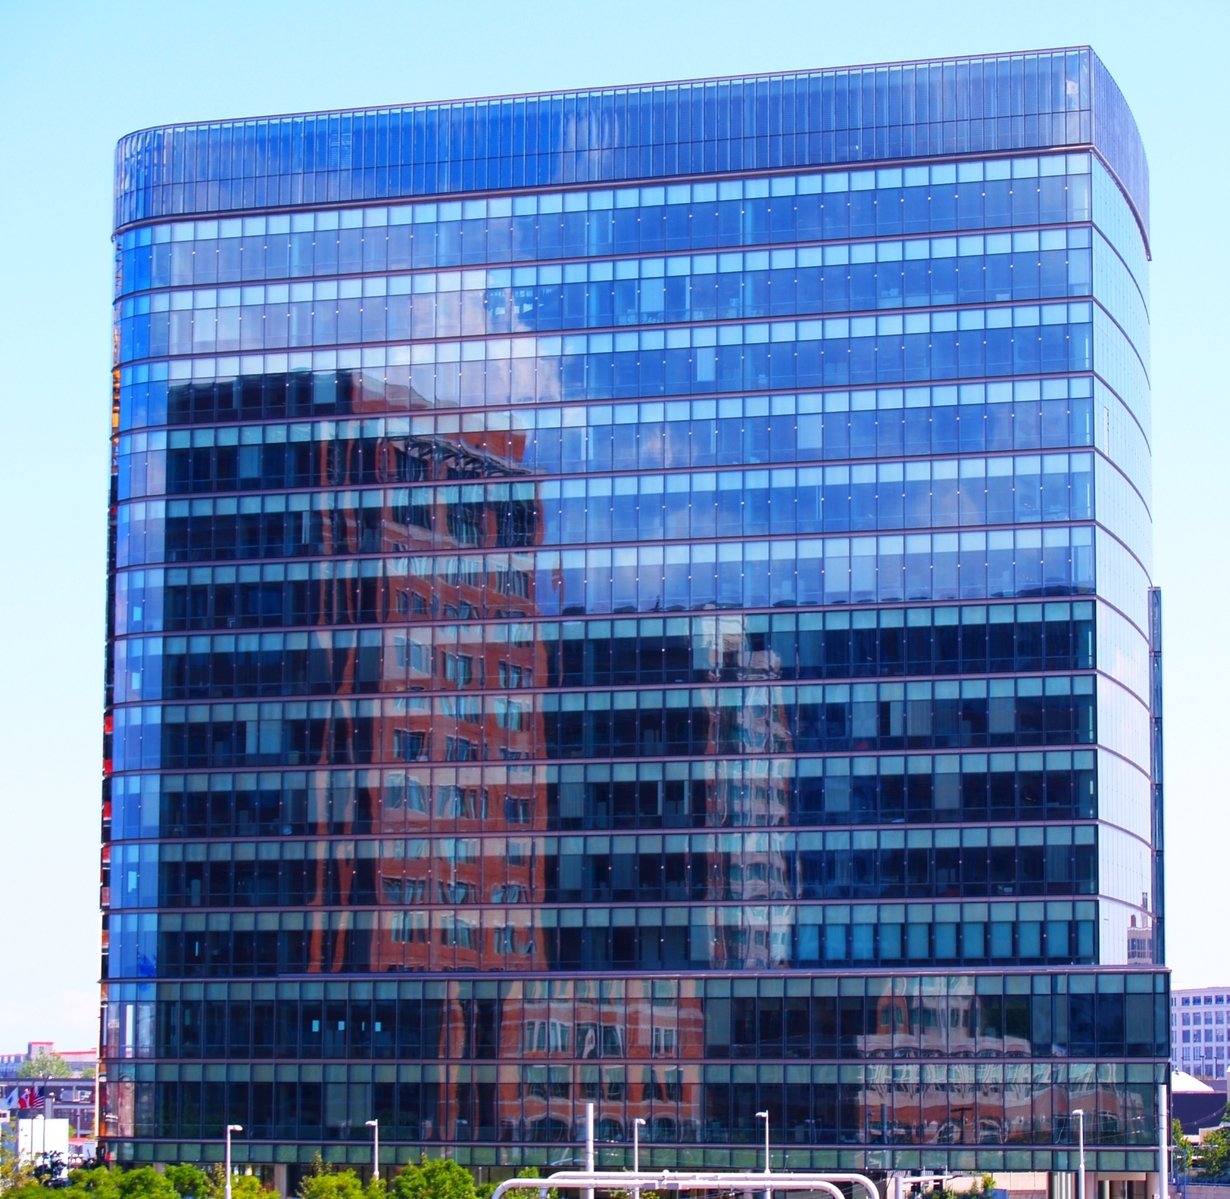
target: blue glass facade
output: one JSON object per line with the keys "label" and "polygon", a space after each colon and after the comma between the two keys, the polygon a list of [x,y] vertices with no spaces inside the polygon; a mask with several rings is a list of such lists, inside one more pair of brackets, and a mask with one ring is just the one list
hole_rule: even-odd
{"label": "blue glass facade", "polygon": [[1087,1111],[1091,1170],[1139,1178],[1153,1168],[1169,1035],[1160,910],[1160,654],[1150,548],[1147,172],[1132,117],[1095,54],[1074,50],[175,127],[133,133],[118,147],[114,480],[104,838],[104,1103],[117,1155],[132,1162],[218,1158],[225,1123],[244,1125],[241,1160],[296,1172],[313,1157],[365,1164],[372,1118],[390,1163],[441,1150],[491,1171],[572,1159],[592,1101],[604,1164],[629,1161],[632,1120],[646,1120],[642,1160],[666,1167],[757,1165],[764,1109],[789,1168],[1074,1170],[1074,1109]]}

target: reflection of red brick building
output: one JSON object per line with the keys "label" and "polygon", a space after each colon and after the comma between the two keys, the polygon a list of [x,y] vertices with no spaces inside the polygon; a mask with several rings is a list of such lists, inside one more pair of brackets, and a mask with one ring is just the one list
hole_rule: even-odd
{"label": "reflection of red brick building", "polygon": [[[341,871],[340,892],[346,898],[355,869],[370,869],[382,907],[368,938],[367,964],[375,972],[455,969],[544,968],[544,944],[516,905],[541,897],[541,860],[517,833],[541,826],[545,806],[539,772],[513,764],[544,757],[541,723],[525,690],[544,677],[542,651],[519,622],[535,614],[533,573],[527,551],[541,539],[532,484],[518,481],[523,435],[513,432],[439,433],[320,443],[317,472],[330,481],[366,480],[383,484],[377,509],[357,502],[323,531],[329,556],[370,549],[395,556],[381,581],[385,591],[377,607],[391,623],[382,634],[379,699],[374,705],[373,761],[389,764],[370,793],[370,830],[386,835],[373,859],[318,863],[319,895],[325,895],[325,871]],[[310,944],[313,968],[331,973],[346,959],[347,924],[327,934],[318,923]],[[331,665],[338,697],[353,693],[354,651],[342,651]],[[361,384],[354,383],[353,411],[365,411]],[[387,409],[383,387],[372,408]],[[359,462],[360,447],[375,463]]]}
{"label": "reflection of red brick building", "polygon": [[[957,991],[955,982],[942,994],[916,992],[880,997],[875,1008],[875,1031],[861,1039],[860,1050],[870,1059],[883,1059],[883,1064],[868,1065],[867,1084],[862,1094],[860,1123],[870,1140],[903,1143],[963,1142],[981,1139],[972,1133],[979,1128],[995,1129],[997,1142],[1004,1118],[1002,1093],[986,1093],[980,1105],[973,1061],[980,1047],[995,1039],[995,1057],[1005,1052],[1005,1039],[990,1027],[971,985]],[[935,1059],[966,1058],[967,1062],[937,1064]],[[926,1064],[906,1064],[903,1058],[927,1059]],[[1018,1040],[1022,1051],[1028,1053],[1028,1040]],[[1030,1097],[1025,1093],[1026,1116]]]}
{"label": "reflection of red brick building", "polygon": [[[386,631],[383,690],[396,695],[380,735],[381,759],[396,764],[387,774],[379,825],[382,830],[429,834],[392,843],[406,851],[379,863],[382,902],[388,904],[373,951],[376,970],[544,968],[544,943],[515,907],[542,895],[542,862],[519,833],[542,825],[546,795],[532,768],[513,765],[544,757],[541,722],[524,690],[543,677],[542,650],[514,623],[534,615],[533,576],[527,559],[516,548],[534,545],[540,536],[533,502],[508,496],[509,484],[470,483],[411,488],[407,508],[392,515],[410,554],[404,578],[394,586],[394,605],[407,624]],[[457,440],[408,445],[404,452],[422,463],[423,477],[496,481],[510,473],[508,435],[484,447],[461,434]],[[480,556],[471,547],[494,547],[499,551]],[[450,492],[462,486],[461,506]],[[432,557],[415,554],[430,545]]]}
{"label": "reflection of red brick building", "polygon": [[700,1062],[705,1055],[702,1001],[695,982],[659,978],[638,980],[611,979],[537,980],[510,983],[501,1015],[499,1055],[504,1062],[521,1061],[500,1067],[499,1138],[505,1142],[567,1143],[582,1137],[586,1103],[595,1103],[597,1140],[609,1143],[630,1143],[633,1118],[645,1119],[644,1141],[696,1140],[701,1121]]}
{"label": "reflection of red brick building", "polygon": [[1049,1103],[1039,1103],[1033,1084],[1032,1049],[1028,1027],[1019,1027],[1001,997],[975,994],[972,981],[953,978],[942,993],[918,988],[880,997],[875,1006],[875,1031],[859,1039],[859,1050],[869,1061],[856,1124],[870,1142],[901,1144],[1028,1144],[1045,1137],[1065,1138],[1070,1133],[1071,1111],[1078,1107],[1086,1112],[1088,1138],[1119,1137],[1142,1112],[1124,1112],[1124,1092],[1116,1087],[1099,1088],[1093,1065],[1075,1063],[1068,1067],[1068,1086],[1055,1088],[1064,1100],[1053,1112]]}

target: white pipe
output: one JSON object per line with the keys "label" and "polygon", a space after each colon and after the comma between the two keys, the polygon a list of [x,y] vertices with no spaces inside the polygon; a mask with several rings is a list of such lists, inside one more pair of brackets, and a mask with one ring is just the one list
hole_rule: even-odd
{"label": "white pipe", "polygon": [[1086,1199],[1086,1169],[1084,1123],[1085,1112],[1081,1109],[1073,1109],[1071,1114],[1077,1118],[1078,1132],[1078,1192],[1077,1199]]}
{"label": "white pipe", "polygon": [[[593,1102],[586,1102],[586,1154],[585,1159],[587,1172],[594,1173],[595,1169],[595,1106]],[[583,1199],[594,1199],[594,1193],[592,1188],[586,1188]]]}
{"label": "white pipe", "polygon": [[[510,1190],[578,1189],[589,1190],[596,1188],[626,1190],[630,1187],[678,1191],[718,1191],[749,1188],[747,1183],[765,1176],[756,1172],[712,1172],[678,1173],[670,1171],[645,1171],[638,1173],[623,1171],[560,1171],[541,1179],[509,1179],[497,1185],[491,1199],[501,1199]],[[831,1186],[849,1182],[862,1189],[867,1199],[881,1199],[877,1186],[866,1176],[855,1172],[791,1172],[773,1174],[773,1189],[793,1191],[828,1190]]]}
{"label": "white pipe", "polygon": [[1168,1199],[1169,1154],[1171,1133],[1167,1099],[1167,1086],[1164,1082],[1158,1084],[1158,1107],[1159,1129],[1158,1159],[1159,1193],[1160,1199]]}

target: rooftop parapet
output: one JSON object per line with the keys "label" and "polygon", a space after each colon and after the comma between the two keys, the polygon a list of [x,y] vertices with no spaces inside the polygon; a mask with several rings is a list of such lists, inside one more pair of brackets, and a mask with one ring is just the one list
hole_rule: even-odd
{"label": "rooftop parapet", "polygon": [[978,156],[1067,147],[1095,149],[1122,185],[1148,238],[1148,168],[1134,119],[1112,77],[1089,47],[444,102],[163,126],[134,132],[118,142],[115,227],[157,219],[387,200],[675,178],[749,171],[767,172],[935,157]]}

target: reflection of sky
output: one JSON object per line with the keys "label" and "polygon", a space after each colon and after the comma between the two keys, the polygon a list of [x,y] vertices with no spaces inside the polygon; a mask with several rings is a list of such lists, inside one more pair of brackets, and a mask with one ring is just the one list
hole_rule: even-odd
{"label": "reflection of sky", "polygon": [[[595,91],[329,114],[318,118],[257,118],[234,127],[192,126],[136,132],[124,140],[119,176],[125,187],[117,219],[124,222],[182,210],[185,190],[189,207],[226,209],[359,200],[367,198],[796,166],[803,161],[837,163],[1088,143],[1092,138],[1091,108],[1109,161],[1147,212],[1147,187],[1134,126],[1116,86],[1086,49],[967,61],[930,62],[671,84],[620,91]],[[229,177],[217,169],[232,153],[238,169]],[[1027,121],[1019,120],[1027,93],[1033,113]]]}

